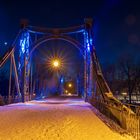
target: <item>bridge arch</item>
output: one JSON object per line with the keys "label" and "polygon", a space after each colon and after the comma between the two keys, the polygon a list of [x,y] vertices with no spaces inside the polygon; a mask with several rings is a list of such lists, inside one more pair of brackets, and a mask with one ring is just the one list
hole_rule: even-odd
{"label": "bridge arch", "polygon": [[[85,78],[85,75],[84,77],[85,71],[85,67],[86,63],[85,62],[86,62],[85,51],[84,45],[82,44],[78,41],[68,36],[64,35],[56,35],[58,36],[54,35],[49,35],[51,36],[45,36],[39,39],[31,45],[31,49],[27,60],[26,59],[25,68],[29,63],[29,67],[32,60],[31,61],[31,57],[35,50],[39,47],[41,47],[42,44],[52,40],[61,40],[69,43],[75,47],[79,51],[83,58],[82,60],[83,62],[82,62],[84,65],[83,69],[84,67],[83,74],[84,72],[83,77],[84,78]],[[82,97],[82,93],[80,93],[81,95]],[[84,80],[85,83],[85,79]],[[83,84],[84,86],[84,82]]]}
{"label": "bridge arch", "polygon": [[[88,95],[88,94],[91,90],[91,84],[89,84],[91,76],[92,70],[92,66],[91,68],[92,63],[91,54],[92,54],[93,44],[92,24],[92,19],[85,19],[84,24],[79,26],[64,28],[57,28],[59,29],[54,28],[48,29],[49,28],[44,28],[29,26],[26,24],[22,24],[24,25],[22,28],[22,34],[20,38],[20,52],[22,53],[19,53],[19,69],[20,85],[24,84],[21,86],[23,103],[24,101],[24,95],[29,93],[29,82],[30,70],[30,66],[32,54],[36,48],[40,46],[41,47],[40,45],[48,41],[53,40],[62,40],[67,42],[71,44],[76,48],[77,48],[83,57],[84,65],[84,87],[83,85],[84,91],[84,96],[85,100],[87,99]],[[73,35],[73,34],[80,37],[83,37],[82,42],[81,41],[74,38]],[[22,79],[23,77],[23,81]]]}
{"label": "bridge arch", "polygon": [[35,50],[37,48],[42,44],[48,41],[53,40],[62,40],[68,42],[77,48],[80,52],[84,59],[84,47],[81,43],[74,39],[65,35],[60,35],[56,36],[54,35],[50,35],[52,36],[47,36],[46,38],[46,36],[39,39],[34,43],[32,44],[32,48],[29,54],[29,58],[28,61],[29,61],[32,54]]}

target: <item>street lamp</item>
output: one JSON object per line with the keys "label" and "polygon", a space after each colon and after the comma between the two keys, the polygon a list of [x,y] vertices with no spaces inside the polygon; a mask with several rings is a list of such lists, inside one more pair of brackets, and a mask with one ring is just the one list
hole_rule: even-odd
{"label": "street lamp", "polygon": [[71,88],[72,86],[71,82],[70,84],[69,82],[68,87]]}
{"label": "street lamp", "polygon": [[60,66],[60,60],[56,59],[52,61],[52,66],[55,68],[59,68]]}
{"label": "street lamp", "polygon": [[57,56],[59,57],[52,56],[48,57],[47,64],[48,71],[49,70],[52,72],[59,72],[59,73],[64,71],[65,67],[65,63],[63,62],[65,62],[63,58],[64,57],[61,57]]}

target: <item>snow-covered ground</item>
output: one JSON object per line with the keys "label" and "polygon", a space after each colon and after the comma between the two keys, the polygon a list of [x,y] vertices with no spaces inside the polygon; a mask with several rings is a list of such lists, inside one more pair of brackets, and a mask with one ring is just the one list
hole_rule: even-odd
{"label": "snow-covered ground", "polygon": [[67,97],[63,98],[52,98],[44,100],[28,102],[29,103],[22,103],[14,104],[6,106],[0,106],[0,140],[133,140],[133,138],[126,135],[121,135],[109,127],[97,116],[97,112],[94,107],[92,107],[89,103],[85,103],[82,99],[76,98],[70,98]]}

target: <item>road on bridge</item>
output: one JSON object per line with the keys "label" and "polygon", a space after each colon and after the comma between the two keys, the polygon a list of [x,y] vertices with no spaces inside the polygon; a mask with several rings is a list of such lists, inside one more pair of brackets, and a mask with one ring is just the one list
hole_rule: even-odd
{"label": "road on bridge", "polygon": [[98,117],[96,109],[89,104],[90,103],[85,103],[82,99],[78,98],[69,98],[65,97],[61,98],[52,98],[24,103],[14,104],[0,107],[0,140],[132,140],[134,139],[126,135],[124,137],[118,133],[110,128]]}

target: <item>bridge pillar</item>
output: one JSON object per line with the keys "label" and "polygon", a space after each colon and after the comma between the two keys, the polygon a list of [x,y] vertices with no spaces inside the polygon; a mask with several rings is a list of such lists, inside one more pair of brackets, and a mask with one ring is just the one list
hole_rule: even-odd
{"label": "bridge pillar", "polygon": [[92,71],[92,65],[91,52],[93,45],[93,40],[92,27],[93,25],[92,24],[93,20],[90,18],[86,18],[85,21],[85,28],[84,37],[85,55],[85,96],[84,94],[85,98],[85,101],[87,101],[89,97],[90,95],[91,97],[92,87],[91,80],[92,80],[91,76],[93,75],[91,75]]}
{"label": "bridge pillar", "polygon": [[29,78],[30,66],[30,62],[28,62],[29,53],[30,47],[30,41],[29,36],[30,38],[29,32],[24,29],[23,29],[19,42],[19,57],[18,68],[19,80],[20,86],[22,93],[22,102],[27,101],[25,100],[29,100],[30,99],[26,99],[25,96],[28,97],[29,95]]}

